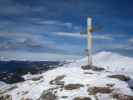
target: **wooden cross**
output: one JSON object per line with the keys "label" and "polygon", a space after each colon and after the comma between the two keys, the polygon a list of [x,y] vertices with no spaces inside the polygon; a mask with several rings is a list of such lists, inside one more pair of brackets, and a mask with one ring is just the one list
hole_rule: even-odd
{"label": "wooden cross", "polygon": [[88,46],[87,51],[88,61],[88,65],[92,65],[92,35],[93,31],[92,22],[92,17],[88,17],[87,20],[87,32],[84,33],[81,32],[81,34],[86,34],[87,33],[87,42]]}

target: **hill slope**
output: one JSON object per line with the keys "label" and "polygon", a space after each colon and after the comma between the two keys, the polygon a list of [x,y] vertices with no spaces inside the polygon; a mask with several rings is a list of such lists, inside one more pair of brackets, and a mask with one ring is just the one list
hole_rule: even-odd
{"label": "hill slope", "polygon": [[[27,80],[27,81],[21,83],[15,84],[9,86],[5,89],[1,89],[0,93],[2,94],[1,98],[3,98],[6,100],[10,100],[11,97],[12,99],[13,100],[133,100],[133,92],[131,89],[129,82],[131,83],[133,75],[131,72],[133,72],[133,68],[132,67],[133,63],[133,59],[116,54],[115,54],[108,52],[102,52],[93,56],[95,68],[83,69],[82,65],[83,66],[87,64],[87,58],[81,59],[83,60],[78,60],[74,62],[52,70],[50,70],[42,74],[31,76],[30,75],[24,76]],[[101,68],[100,70],[99,66],[104,68],[106,69]],[[5,99],[5,98],[9,98],[10,99]]]}

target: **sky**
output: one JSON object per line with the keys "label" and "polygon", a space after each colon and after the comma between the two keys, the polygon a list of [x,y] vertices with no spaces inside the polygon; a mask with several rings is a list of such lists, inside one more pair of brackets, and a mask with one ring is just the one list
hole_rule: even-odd
{"label": "sky", "polygon": [[93,38],[93,53],[103,51],[107,51],[116,52],[128,56],[133,56],[133,12],[132,14],[133,6],[133,0],[0,0],[0,55],[1,59],[14,59],[18,60],[22,59],[27,60],[54,60],[75,59],[80,58],[86,55],[85,49],[87,48],[87,39],[86,35],[80,35],[80,32],[86,32],[86,20],[89,15],[93,18],[93,25],[94,29]]}

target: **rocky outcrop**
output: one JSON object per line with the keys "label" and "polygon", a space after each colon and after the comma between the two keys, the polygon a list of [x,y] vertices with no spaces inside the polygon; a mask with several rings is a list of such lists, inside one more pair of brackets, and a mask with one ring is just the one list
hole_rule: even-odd
{"label": "rocky outcrop", "polygon": [[62,76],[57,76],[55,79],[50,81],[50,84],[53,85],[64,85],[64,81],[61,80],[65,78],[63,77],[67,77],[64,75],[60,75]]}
{"label": "rocky outcrop", "polygon": [[48,90],[46,91],[44,91],[40,97],[39,100],[56,100],[57,98],[57,96],[53,93],[51,92],[53,91]]}
{"label": "rocky outcrop", "polygon": [[111,96],[114,96],[112,97],[118,100],[133,100],[133,96],[127,95],[116,93],[115,93]]}
{"label": "rocky outcrop", "polygon": [[107,77],[118,79],[122,81],[129,81],[130,79],[130,77],[123,75],[110,75]]}
{"label": "rocky outcrop", "polygon": [[91,65],[84,65],[86,66],[82,66],[80,67],[84,70],[90,70],[97,71],[101,71],[106,70],[104,68]]}
{"label": "rocky outcrop", "polygon": [[93,100],[89,97],[76,97],[72,100]]}
{"label": "rocky outcrop", "polygon": [[80,89],[78,88],[85,86],[81,84],[67,84],[69,85],[65,85],[64,88],[65,90],[69,90]]}
{"label": "rocky outcrop", "polygon": [[92,87],[88,89],[89,94],[92,95],[96,95],[97,93],[101,93],[105,94],[112,93],[113,89],[112,89],[109,87]]}
{"label": "rocky outcrop", "polygon": [[7,94],[0,96],[0,100],[12,100],[12,96],[8,94]]}

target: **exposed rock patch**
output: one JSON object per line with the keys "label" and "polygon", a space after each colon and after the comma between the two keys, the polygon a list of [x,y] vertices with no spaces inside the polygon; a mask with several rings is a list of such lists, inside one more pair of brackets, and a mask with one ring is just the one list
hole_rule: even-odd
{"label": "exposed rock patch", "polygon": [[39,76],[38,77],[34,77],[33,76],[32,81],[37,81],[43,78],[43,76]]}
{"label": "exposed rock patch", "polygon": [[91,72],[84,72],[84,74],[94,74]]}
{"label": "exposed rock patch", "polygon": [[57,76],[55,79],[50,81],[50,84],[53,85],[64,85],[64,81],[61,80],[65,78],[63,77],[67,77],[64,75],[60,75],[62,76]]}
{"label": "exposed rock patch", "polygon": [[133,79],[132,79],[127,82],[131,90],[133,91]]}
{"label": "exposed rock patch", "polygon": [[34,100],[30,98],[26,98],[24,97],[20,100]]}
{"label": "exposed rock patch", "polygon": [[82,66],[80,67],[84,70],[89,70],[98,71],[102,71],[106,69],[99,67],[91,65],[84,65],[86,66]]}
{"label": "exposed rock patch", "polygon": [[98,93],[106,94],[107,93],[112,93],[113,89],[112,89],[109,87],[92,87],[88,89],[89,94],[92,95],[96,95]]}
{"label": "exposed rock patch", "polygon": [[118,79],[122,81],[129,81],[130,79],[130,77],[123,75],[111,75],[107,77]]}
{"label": "exposed rock patch", "polygon": [[69,85],[65,85],[64,88],[65,90],[69,90],[80,89],[78,88],[85,86],[81,84],[67,84]]}
{"label": "exposed rock patch", "polygon": [[121,94],[114,93],[112,96],[114,96],[112,97],[118,100],[133,100],[133,96]]}
{"label": "exposed rock patch", "polygon": [[12,100],[12,96],[8,94],[7,94],[0,96],[0,100]]}
{"label": "exposed rock patch", "polygon": [[89,97],[76,97],[72,100],[91,100],[91,98]]}
{"label": "exposed rock patch", "polygon": [[44,91],[40,97],[39,100],[56,100],[57,98],[57,96],[53,93],[51,92],[53,91],[48,90],[46,91]]}
{"label": "exposed rock patch", "polygon": [[68,98],[68,96],[63,96],[60,98]]}
{"label": "exposed rock patch", "polygon": [[109,87],[112,87],[116,84],[105,84]]}

